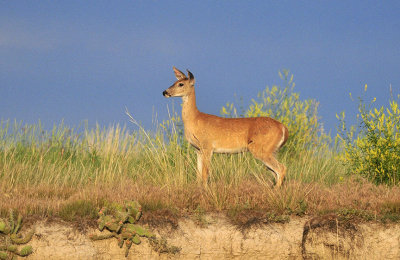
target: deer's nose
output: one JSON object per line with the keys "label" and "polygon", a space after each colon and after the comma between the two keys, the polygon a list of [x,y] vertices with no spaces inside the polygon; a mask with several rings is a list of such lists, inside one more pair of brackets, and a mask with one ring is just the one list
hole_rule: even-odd
{"label": "deer's nose", "polygon": [[163,92],[163,96],[168,97],[169,96],[166,90],[164,91]]}

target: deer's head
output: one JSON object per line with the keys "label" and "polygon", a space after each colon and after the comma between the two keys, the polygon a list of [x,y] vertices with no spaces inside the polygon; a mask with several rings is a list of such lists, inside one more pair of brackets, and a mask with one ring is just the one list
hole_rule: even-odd
{"label": "deer's head", "polygon": [[163,90],[163,95],[166,97],[182,97],[187,96],[193,92],[195,81],[193,74],[188,70],[187,69],[188,75],[187,77],[183,72],[182,72],[174,67],[173,68],[174,72],[177,79],[177,80],[174,84],[164,91]]}

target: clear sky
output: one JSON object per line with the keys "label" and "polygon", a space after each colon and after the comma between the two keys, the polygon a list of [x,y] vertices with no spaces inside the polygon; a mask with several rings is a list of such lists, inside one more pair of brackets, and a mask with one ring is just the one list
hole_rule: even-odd
{"label": "clear sky", "polygon": [[334,130],[337,123],[335,115],[343,110],[354,115],[358,105],[349,99],[349,91],[356,97],[363,92],[364,84],[368,84],[368,97],[377,97],[377,104],[388,104],[390,83],[395,96],[400,93],[400,1],[171,1],[0,1],[0,119],[16,119],[28,123],[35,123],[40,119],[44,125],[50,127],[63,119],[67,125],[76,126],[84,120],[106,126],[113,123],[130,124],[124,112],[126,106],[133,116],[147,128],[151,128],[153,115],[157,114],[160,121],[167,117],[167,104],[175,103],[175,107],[179,108],[180,100],[165,99],[161,93],[174,82],[173,65],[182,70],[190,69],[196,77],[197,108],[208,113],[217,114],[225,103],[243,97],[245,103],[254,97],[268,85],[280,83],[278,71],[287,68],[293,73],[296,84],[295,90],[301,94],[301,98],[314,98],[320,102],[320,114],[327,130]]}

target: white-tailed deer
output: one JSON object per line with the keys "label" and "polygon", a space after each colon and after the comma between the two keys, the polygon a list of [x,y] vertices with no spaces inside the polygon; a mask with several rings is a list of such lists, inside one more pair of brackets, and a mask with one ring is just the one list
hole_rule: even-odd
{"label": "white-tailed deer", "polygon": [[276,187],[280,187],[286,174],[286,167],[277,161],[275,154],[278,149],[284,145],[288,138],[288,130],[283,124],[269,117],[241,118],[224,118],[200,112],[196,107],[195,90],[194,86],[195,79],[192,73],[188,69],[188,76],[174,67],[173,68],[177,80],[173,85],[163,92],[164,97],[182,97],[183,102],[182,111],[182,116],[185,136],[189,143],[195,147],[197,151],[197,158],[198,178],[202,177],[203,184],[207,184],[208,175],[211,161],[211,157],[213,153],[236,153],[246,151],[250,151],[254,157],[262,161],[269,169],[275,173]]}

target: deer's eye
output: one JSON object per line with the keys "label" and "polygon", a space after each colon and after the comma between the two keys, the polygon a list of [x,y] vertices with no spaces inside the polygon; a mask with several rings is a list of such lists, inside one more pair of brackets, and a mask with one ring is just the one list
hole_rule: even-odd
{"label": "deer's eye", "polygon": [[181,87],[185,85],[183,83],[179,83],[180,88]]}

